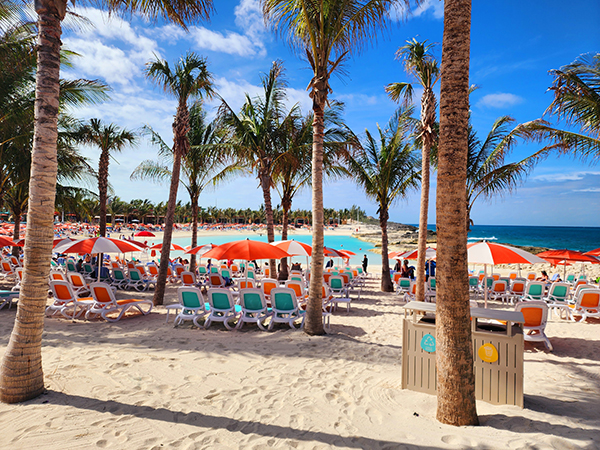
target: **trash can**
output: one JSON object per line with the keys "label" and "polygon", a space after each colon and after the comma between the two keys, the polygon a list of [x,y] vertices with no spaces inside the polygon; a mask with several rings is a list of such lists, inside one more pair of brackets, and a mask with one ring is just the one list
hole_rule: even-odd
{"label": "trash can", "polygon": [[[495,404],[505,404],[523,407],[523,337],[522,324],[524,320],[522,313],[514,311],[505,311],[480,308],[471,308],[476,399]],[[402,366],[402,388],[422,392],[434,394],[437,389],[435,312],[436,304],[427,302],[411,302],[404,306],[405,314],[403,325]],[[498,322],[490,323],[485,320],[493,320]]]}

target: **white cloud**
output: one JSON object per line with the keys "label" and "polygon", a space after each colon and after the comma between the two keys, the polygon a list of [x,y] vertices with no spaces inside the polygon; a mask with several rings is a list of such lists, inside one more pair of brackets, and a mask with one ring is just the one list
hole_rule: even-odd
{"label": "white cloud", "polygon": [[600,193],[600,188],[588,188],[584,189],[578,189],[572,191],[574,192],[585,192],[596,193]]}
{"label": "white cloud", "polygon": [[516,95],[509,93],[496,93],[486,95],[477,102],[477,106],[481,107],[494,108],[505,108],[516,105],[522,103],[524,99]]}
{"label": "white cloud", "polygon": [[534,181],[538,181],[552,183],[574,181],[582,180],[586,176],[600,176],[600,171],[579,171],[577,172],[562,173],[544,174],[535,176],[531,178]]}
{"label": "white cloud", "polygon": [[397,3],[390,12],[391,20],[400,21],[406,18],[411,18],[431,15],[436,19],[442,19],[444,12],[444,4],[443,0],[424,0],[417,6],[415,2],[411,2],[410,10],[407,13],[407,9],[403,3]]}
{"label": "white cloud", "polygon": [[189,35],[195,44],[197,48],[226,53],[227,54],[235,54],[246,57],[250,56],[259,55],[263,56],[266,52],[263,43],[259,40],[252,40],[249,36],[231,32],[222,33],[213,31],[203,27],[190,27],[189,31]]}
{"label": "white cloud", "polygon": [[262,36],[266,30],[263,17],[262,9],[258,1],[259,0],[241,0],[239,4],[235,8],[234,12],[235,16],[235,22],[237,26],[244,30],[246,34],[255,38],[262,38]]}

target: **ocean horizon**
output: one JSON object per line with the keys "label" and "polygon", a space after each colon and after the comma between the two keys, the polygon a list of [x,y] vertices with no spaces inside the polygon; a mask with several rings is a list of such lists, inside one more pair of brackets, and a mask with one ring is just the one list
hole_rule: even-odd
{"label": "ocean horizon", "polygon": [[[468,242],[475,242],[483,240],[522,246],[544,247],[554,249],[568,249],[586,252],[600,247],[600,227],[534,226],[506,225],[473,225],[468,235]],[[436,230],[435,224],[429,224],[427,229]]]}

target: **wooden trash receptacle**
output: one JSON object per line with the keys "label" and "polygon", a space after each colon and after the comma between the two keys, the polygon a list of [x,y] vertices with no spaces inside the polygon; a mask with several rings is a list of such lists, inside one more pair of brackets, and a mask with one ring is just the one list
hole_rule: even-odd
{"label": "wooden trash receptacle", "polygon": [[[521,324],[525,322],[522,313],[513,311],[503,311],[480,308],[471,308],[472,329],[476,398],[494,404],[505,404],[523,407],[523,334]],[[433,394],[437,389],[437,377],[435,347],[435,304],[426,302],[409,302],[404,308],[402,359],[402,388]],[[491,323],[485,320],[492,320],[506,323],[506,325]]]}

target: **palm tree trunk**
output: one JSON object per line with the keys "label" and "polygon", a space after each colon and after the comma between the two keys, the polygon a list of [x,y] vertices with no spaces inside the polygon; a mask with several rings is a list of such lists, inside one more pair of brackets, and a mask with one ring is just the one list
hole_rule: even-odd
{"label": "palm tree trunk", "polygon": [[182,156],[187,150],[189,146],[189,142],[187,138],[187,134],[189,127],[189,112],[185,103],[180,103],[177,110],[177,114],[173,124],[174,138],[174,157],[171,181],[163,238],[163,245],[161,251],[161,258],[159,270],[159,274],[157,279],[153,301],[154,305],[162,305],[164,302],[164,293],[166,285],[167,271],[169,264],[170,251],[177,198],[177,193],[179,185],[181,161]]}
{"label": "palm tree trunk", "polygon": [[[16,242],[20,237],[20,232],[21,216],[22,212],[19,207],[19,209],[12,209],[14,220],[13,237],[13,241]],[[18,257],[20,252],[18,247],[12,247],[12,255]]]}
{"label": "palm tree trunk", "polygon": [[437,419],[443,423],[459,426],[478,424],[475,399],[475,384],[473,366],[468,284],[466,217],[466,182],[468,143],[470,26],[471,22],[471,0],[446,0],[444,6],[444,24],[440,105],[440,132],[438,166],[436,215],[438,248],[436,277],[437,283],[436,351],[437,377]]}
{"label": "palm tree trunk", "polygon": [[[261,169],[260,174],[260,181],[263,192],[265,207],[265,213],[267,224],[267,235],[269,243],[274,242],[274,225],[271,195],[271,180],[269,172],[265,169]],[[275,260],[269,260],[270,271],[271,277],[274,277],[276,273],[276,265]]]}
{"label": "palm tree trunk", "polygon": [[324,222],[323,199],[323,152],[324,130],[324,106],[326,102],[326,93],[322,99],[313,98],[313,136],[312,159],[312,249],[309,292],[304,331],[310,335],[320,335],[324,334],[322,314],[322,295],[324,248]]}
{"label": "palm tree trunk", "polygon": [[54,2],[36,1],[36,11],[39,15],[34,138],[33,143],[25,253],[24,278],[22,283],[14,327],[0,368],[0,400],[9,403],[21,402],[39,396],[44,390],[41,350],[44,316],[48,291],[47,282],[49,275],[53,236],[53,219],[57,170],[57,120],[59,101],[59,89],[61,18],[65,16],[57,10]]}
{"label": "palm tree trunk", "polygon": [[[192,229],[191,244],[191,248],[195,248],[197,246],[198,224],[198,197],[194,196],[191,200],[192,206],[191,204],[192,212]],[[194,273],[196,269],[196,254],[191,254],[190,257],[190,265],[189,270]]]}
{"label": "palm tree trunk", "polygon": [[[288,239],[288,214],[290,206],[286,200],[282,199],[282,222],[283,220],[282,229],[282,233],[281,240],[283,241]],[[288,277],[288,269],[287,258],[282,258],[280,261],[280,270],[278,276],[278,280],[286,280]]]}
{"label": "palm tree trunk", "polygon": [[433,140],[433,134],[431,128],[435,121],[435,98],[432,90],[428,89],[423,93],[422,100],[422,125],[423,131],[421,189],[421,196],[419,226],[418,245],[416,288],[416,301],[424,301],[425,297],[425,272],[427,237],[427,230],[429,199],[430,179],[430,152]]}
{"label": "palm tree trunk", "polygon": [[393,292],[394,290],[393,284],[390,273],[388,251],[388,238],[387,225],[389,217],[388,208],[380,204],[380,224],[382,236],[382,273],[381,290],[384,292]]}
{"label": "palm tree trunk", "polygon": [[105,237],[106,233],[107,196],[109,161],[109,154],[107,150],[103,149],[99,158],[98,179],[99,203],[100,210],[99,213],[99,232],[100,236]]}

